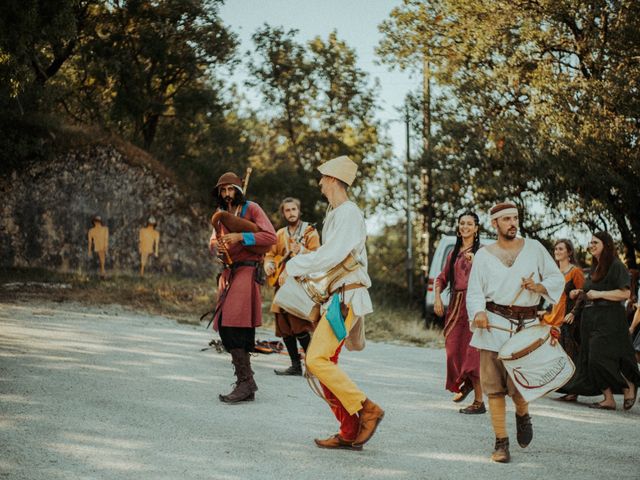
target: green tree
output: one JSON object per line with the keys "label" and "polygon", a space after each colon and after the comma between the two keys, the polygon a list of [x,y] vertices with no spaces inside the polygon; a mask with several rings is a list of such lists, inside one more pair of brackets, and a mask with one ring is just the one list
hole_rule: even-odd
{"label": "green tree", "polygon": [[43,99],[43,86],[60,71],[63,66],[76,52],[85,30],[91,28],[92,14],[99,2],[95,0],[53,0],[49,1],[29,0],[22,1],[6,0],[0,8],[0,107],[7,112],[16,109],[21,113],[29,113],[40,105]]}
{"label": "green tree", "polygon": [[233,64],[236,41],[235,37],[220,20],[218,10],[221,0],[166,0],[159,2],[113,0],[105,3],[98,14],[95,28],[81,47],[72,69],[67,72],[73,86],[63,100],[68,111],[75,112],[80,119],[98,121],[120,131],[126,138],[136,141],[147,149],[152,149],[161,122],[173,123],[183,121],[188,122],[199,113],[220,105],[220,82],[215,78],[219,68]]}
{"label": "green tree", "polygon": [[303,45],[296,40],[296,31],[265,25],[252,36],[256,45],[255,53],[248,64],[252,77],[248,84],[257,88],[264,98],[266,108],[259,114],[265,123],[261,147],[252,158],[251,163],[258,166],[262,174],[254,188],[266,198],[268,210],[275,211],[280,199],[269,195],[273,190],[302,198],[308,219],[319,220],[325,212],[317,186],[309,179],[318,176],[314,169],[323,161],[345,153],[360,165],[359,179],[355,188],[355,195],[364,200],[367,184],[373,180],[377,167],[389,158],[388,144],[382,136],[383,127],[376,117],[376,86],[371,86],[369,78],[358,66],[355,52],[333,32],[326,41],[318,37]]}
{"label": "green tree", "polygon": [[[638,87],[640,76],[640,4],[630,1],[533,1],[439,0],[435,2],[409,0],[392,12],[390,19],[381,26],[386,37],[380,48],[384,60],[400,67],[415,63],[415,56],[427,53],[435,68],[435,78],[450,96],[446,106],[448,114],[439,120],[441,148],[446,147],[449,163],[457,162],[464,166],[462,181],[468,186],[476,202],[511,197],[529,205],[542,202],[558,213],[559,220],[585,223],[592,229],[605,227],[597,219],[602,218],[616,226],[628,251],[629,265],[635,265],[633,250],[640,250],[640,192],[635,185],[640,166],[640,155],[637,147],[639,122]],[[553,227],[557,220],[547,220],[536,228]]]}

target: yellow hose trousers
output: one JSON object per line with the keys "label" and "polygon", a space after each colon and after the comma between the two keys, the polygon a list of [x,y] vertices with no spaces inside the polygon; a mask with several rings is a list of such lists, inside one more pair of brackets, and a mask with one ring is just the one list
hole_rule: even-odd
{"label": "yellow hose trousers", "polygon": [[[355,384],[340,367],[331,360],[340,346],[342,342],[337,339],[325,315],[323,315],[315,330],[307,352],[305,361],[308,371],[316,377],[326,387],[334,394],[351,416],[362,410],[362,405],[367,397]],[[353,325],[354,316],[350,307],[345,323],[345,327],[348,333]]]}

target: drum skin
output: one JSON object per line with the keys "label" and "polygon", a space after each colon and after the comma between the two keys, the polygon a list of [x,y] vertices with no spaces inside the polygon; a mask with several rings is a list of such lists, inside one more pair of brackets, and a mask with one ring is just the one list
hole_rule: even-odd
{"label": "drum skin", "polygon": [[298,281],[293,277],[287,277],[284,284],[277,291],[273,301],[276,305],[285,311],[303,319],[313,322],[319,320],[319,305],[312,300]]}
{"label": "drum skin", "polygon": [[570,380],[575,370],[574,364],[558,342],[552,345],[552,338],[550,334],[550,327],[546,325],[537,325],[522,330],[509,339],[500,350],[498,358],[503,361],[503,365],[517,388],[527,402],[531,401],[561,387]]}

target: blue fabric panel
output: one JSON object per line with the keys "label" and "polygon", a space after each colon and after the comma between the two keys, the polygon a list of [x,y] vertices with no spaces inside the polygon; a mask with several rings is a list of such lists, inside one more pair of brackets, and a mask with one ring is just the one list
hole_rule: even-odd
{"label": "blue fabric panel", "polygon": [[340,308],[340,300],[339,296],[336,292],[332,298],[331,302],[328,309],[327,308],[326,317],[338,341],[342,341],[347,335],[345,324],[345,320],[342,315]]}
{"label": "blue fabric panel", "polygon": [[244,246],[252,246],[256,244],[255,237],[253,233],[247,232],[243,232],[242,234],[243,238],[242,242]]}

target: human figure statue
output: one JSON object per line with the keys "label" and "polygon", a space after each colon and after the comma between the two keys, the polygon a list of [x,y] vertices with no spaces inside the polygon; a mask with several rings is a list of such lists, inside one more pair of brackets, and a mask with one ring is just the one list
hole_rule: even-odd
{"label": "human figure statue", "polygon": [[92,219],[93,227],[88,232],[88,254],[89,258],[92,258],[92,252],[97,253],[100,264],[100,277],[104,278],[106,274],[105,269],[105,262],[108,249],[109,232],[108,227],[104,226],[102,219],[99,215],[95,215]]}
{"label": "human figure statue", "polygon": [[139,230],[139,242],[140,264],[140,276],[144,276],[144,271],[149,257],[152,253],[156,258],[158,257],[160,233],[156,230],[157,222],[153,216],[150,216],[147,221],[147,226]]}

